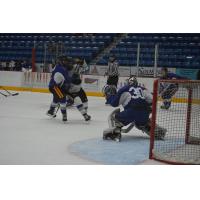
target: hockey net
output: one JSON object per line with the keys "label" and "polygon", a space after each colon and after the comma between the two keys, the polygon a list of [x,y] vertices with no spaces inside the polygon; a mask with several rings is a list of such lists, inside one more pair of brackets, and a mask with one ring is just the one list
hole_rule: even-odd
{"label": "hockey net", "polygon": [[[156,80],[154,83],[153,101],[152,120],[150,146],[150,159],[153,159],[166,162],[172,164],[200,164],[200,81],[178,80]],[[159,92],[162,85],[168,88],[172,85],[176,86],[176,91],[174,95],[173,93],[171,107],[168,109],[161,109],[161,104],[163,103],[163,99],[160,96]],[[164,140],[155,140],[155,127],[157,123],[159,125],[168,130]],[[171,92],[166,90],[165,92]]]}

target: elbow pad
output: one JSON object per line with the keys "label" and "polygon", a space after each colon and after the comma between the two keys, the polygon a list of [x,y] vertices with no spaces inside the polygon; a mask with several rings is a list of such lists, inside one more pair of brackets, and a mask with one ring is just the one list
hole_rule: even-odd
{"label": "elbow pad", "polygon": [[57,72],[56,72],[54,76],[54,81],[55,81],[57,85],[61,85],[62,86],[64,82],[65,78],[64,77],[61,73]]}

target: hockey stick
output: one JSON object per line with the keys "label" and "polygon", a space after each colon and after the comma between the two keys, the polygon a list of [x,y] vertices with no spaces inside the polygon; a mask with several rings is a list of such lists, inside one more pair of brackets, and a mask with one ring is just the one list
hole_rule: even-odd
{"label": "hockey stick", "polygon": [[122,133],[128,133],[135,125],[134,121],[133,123],[132,123],[125,129],[121,129]]}
{"label": "hockey stick", "polygon": [[0,94],[4,96],[4,97],[8,97],[9,96],[0,92]]}
{"label": "hockey stick", "polygon": [[10,96],[15,96],[20,94],[18,92],[14,93],[12,93],[2,87],[2,89],[6,91]]}
{"label": "hockey stick", "polygon": [[18,93],[12,93],[5,89],[4,87],[0,86],[0,88],[1,88],[6,91],[9,95],[5,95],[8,96],[15,96],[20,94]]}

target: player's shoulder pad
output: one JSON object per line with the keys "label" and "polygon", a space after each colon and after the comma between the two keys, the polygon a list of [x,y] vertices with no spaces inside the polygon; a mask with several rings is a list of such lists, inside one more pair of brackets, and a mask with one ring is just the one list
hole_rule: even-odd
{"label": "player's shoulder pad", "polygon": [[129,90],[130,86],[128,85],[126,85],[122,87],[117,91],[118,96],[119,95],[120,95],[124,92],[130,91]]}
{"label": "player's shoulder pad", "polygon": [[58,84],[62,83],[65,79],[62,73],[58,72],[57,71],[54,75],[54,81]]}
{"label": "player's shoulder pad", "polygon": [[122,87],[117,91],[128,90],[130,90],[128,89],[132,86],[126,85]]}

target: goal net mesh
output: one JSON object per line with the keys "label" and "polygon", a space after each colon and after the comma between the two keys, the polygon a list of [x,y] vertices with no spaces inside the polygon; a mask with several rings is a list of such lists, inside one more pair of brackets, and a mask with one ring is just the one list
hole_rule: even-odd
{"label": "goal net mesh", "polygon": [[[170,163],[179,164],[200,164],[200,81],[174,80],[157,80],[154,84],[154,99],[152,117],[151,141],[150,148],[150,158],[156,159]],[[155,129],[154,124],[157,124],[168,130],[164,139],[165,140],[156,140],[155,135]],[[171,106],[169,107],[170,102],[171,100]]]}

